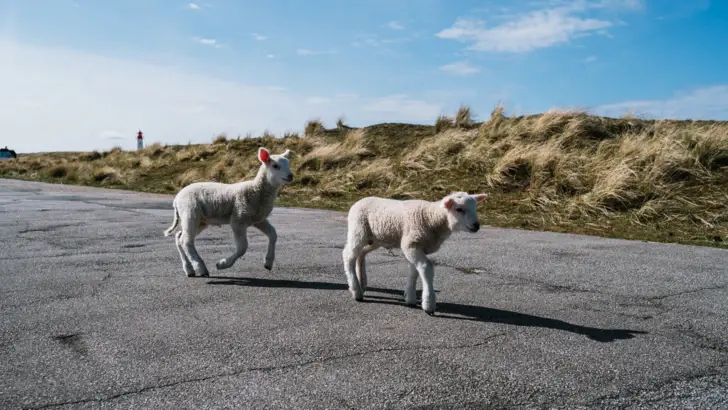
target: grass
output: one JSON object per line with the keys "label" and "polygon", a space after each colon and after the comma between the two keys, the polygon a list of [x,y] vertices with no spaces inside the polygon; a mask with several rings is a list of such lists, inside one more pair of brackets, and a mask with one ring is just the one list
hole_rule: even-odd
{"label": "grass", "polygon": [[278,153],[290,148],[296,182],[280,191],[279,205],[346,210],[358,198],[369,195],[436,200],[452,191],[489,192],[493,195],[479,209],[484,225],[587,234],[610,237],[713,246],[728,248],[728,122],[713,121],[646,120],[634,118],[603,118],[580,112],[550,111],[539,115],[507,117],[502,107],[497,107],[486,121],[476,123],[469,108],[462,106],[454,117],[440,116],[433,125],[385,123],[356,129],[345,125],[342,118],[334,129],[326,129],[318,119],[307,123],[304,137],[290,132],[278,139],[268,132],[257,138],[229,139],[220,134],[212,144],[170,146],[154,144],[139,151],[124,151],[117,148],[104,152],[19,154],[18,158],[0,162],[0,177],[118,188],[172,194],[191,182],[207,180],[231,182],[254,177],[257,170],[256,150],[263,145]]}

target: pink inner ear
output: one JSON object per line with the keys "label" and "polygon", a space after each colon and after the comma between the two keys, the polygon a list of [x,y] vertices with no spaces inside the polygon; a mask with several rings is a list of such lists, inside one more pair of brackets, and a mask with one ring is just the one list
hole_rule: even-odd
{"label": "pink inner ear", "polygon": [[268,163],[270,159],[270,155],[268,151],[264,150],[261,150],[259,153],[259,158],[262,162],[267,163]]}
{"label": "pink inner ear", "polygon": [[481,201],[487,198],[488,196],[488,194],[479,194],[474,196],[476,200],[477,201]]}
{"label": "pink inner ear", "polygon": [[444,207],[448,209],[450,209],[451,208],[454,201],[452,198],[447,198],[443,203]]}

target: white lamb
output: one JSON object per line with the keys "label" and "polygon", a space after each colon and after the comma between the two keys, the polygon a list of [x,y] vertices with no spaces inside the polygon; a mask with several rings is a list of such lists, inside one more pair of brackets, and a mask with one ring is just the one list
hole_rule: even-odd
{"label": "white lamb", "polygon": [[214,182],[200,182],[191,184],[183,188],[175,197],[173,202],[174,212],[174,223],[163,234],[168,237],[179,224],[182,228],[175,236],[176,245],[182,262],[184,272],[190,277],[197,275],[210,276],[206,266],[195,249],[194,238],[210,225],[219,226],[229,224],[233,231],[236,249],[232,255],[217,262],[216,266],[218,270],[226,269],[232,266],[236,260],[244,255],[248,247],[247,236],[247,228],[252,225],[268,237],[268,245],[264,268],[271,270],[275,258],[276,230],[267,219],[274,205],[275,200],[281,187],[294,181],[289,166],[289,149],[279,155],[273,155],[265,148],[261,147],[257,153],[261,164],[255,179],[229,184]]}
{"label": "white lamb", "polygon": [[480,225],[476,211],[477,203],[487,198],[488,194],[471,195],[465,192],[455,192],[436,202],[420,200],[397,200],[375,197],[368,197],[361,199],[352,205],[348,214],[348,235],[346,245],[342,253],[349,289],[355,300],[361,301],[366,290],[366,279],[365,257],[368,253],[381,247],[387,249],[400,248],[408,262],[409,273],[405,293],[405,304],[416,305],[416,282],[418,274],[423,283],[422,309],[432,316],[437,306],[433,286],[434,266],[427,256],[439,250],[444,241],[455,231],[478,232]]}

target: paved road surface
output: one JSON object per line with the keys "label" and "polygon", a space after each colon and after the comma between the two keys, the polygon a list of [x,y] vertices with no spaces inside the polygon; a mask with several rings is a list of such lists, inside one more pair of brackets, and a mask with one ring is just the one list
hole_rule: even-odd
{"label": "paved road surface", "polygon": [[211,278],[185,278],[172,239],[161,236],[172,220],[171,197],[0,180],[0,310],[0,408],[139,408],[164,409],[245,408],[257,409],[436,408],[688,408],[715,409],[728,406],[727,251],[721,250],[488,228],[476,234],[458,234],[435,256],[438,311],[435,318],[401,304],[406,266],[399,252],[378,251],[370,255],[370,289],[363,304],[354,302],[347,293],[340,258],[346,227],[341,213],[278,208],[271,218],[280,235],[275,267],[271,273],[262,268],[266,238],[251,230],[249,253],[228,271],[215,272],[213,262],[232,251],[230,228],[211,228],[201,235],[198,248],[211,269]]}

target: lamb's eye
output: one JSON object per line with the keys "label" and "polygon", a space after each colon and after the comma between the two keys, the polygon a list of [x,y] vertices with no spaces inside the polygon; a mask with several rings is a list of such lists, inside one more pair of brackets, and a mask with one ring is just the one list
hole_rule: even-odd
{"label": "lamb's eye", "polygon": [[279,169],[279,165],[277,164],[273,164],[273,168],[275,169]]}
{"label": "lamb's eye", "polygon": [[464,210],[461,208],[456,208],[456,212],[460,213],[464,213]]}

